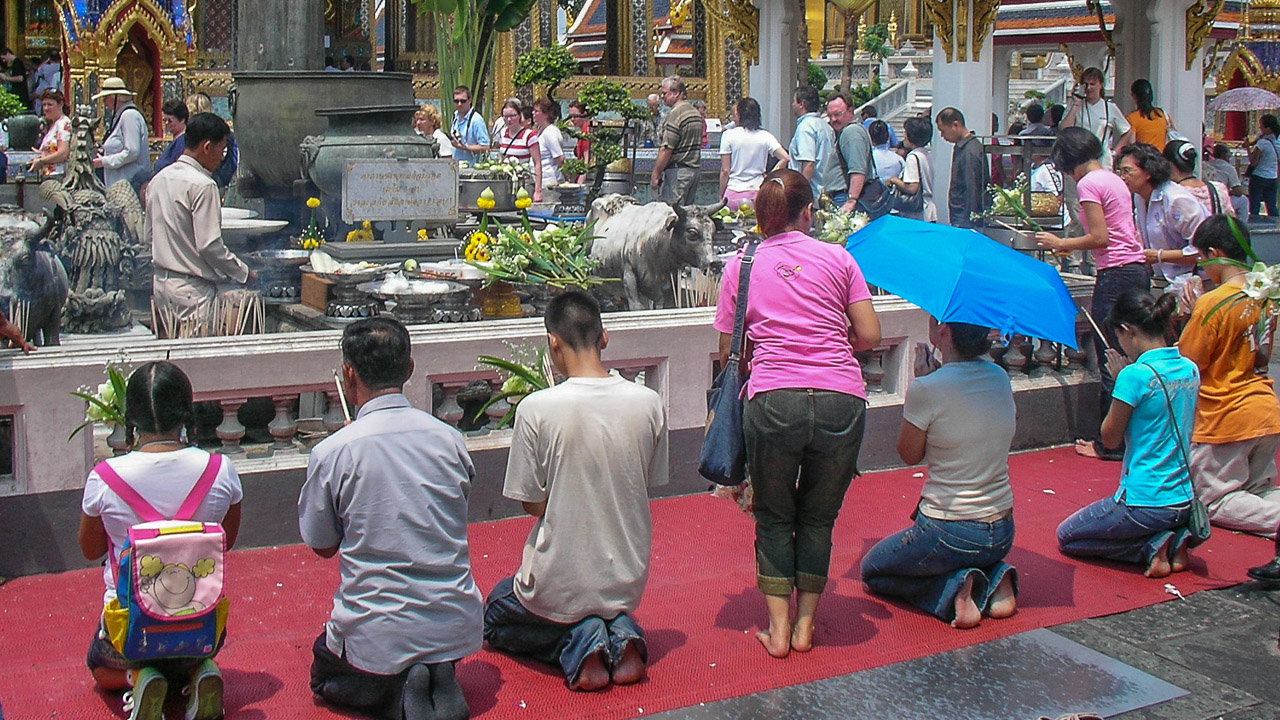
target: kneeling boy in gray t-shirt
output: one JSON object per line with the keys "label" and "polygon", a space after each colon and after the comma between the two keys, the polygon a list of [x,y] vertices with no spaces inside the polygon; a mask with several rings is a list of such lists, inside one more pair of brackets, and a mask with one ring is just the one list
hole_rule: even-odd
{"label": "kneeling boy in gray t-shirt", "polygon": [[633,617],[648,577],[652,529],[647,489],[668,481],[667,427],[663,402],[655,391],[607,372],[599,356],[608,343],[596,301],[583,292],[568,292],[552,300],[545,317],[551,359],[558,372],[568,377],[562,384],[531,394],[519,402],[503,493],[538,519],[529,535],[517,575],[500,581],[486,600],[484,636],[492,647],[560,666],[571,689],[597,690],[611,683],[630,684],[644,677],[647,654],[643,633]]}

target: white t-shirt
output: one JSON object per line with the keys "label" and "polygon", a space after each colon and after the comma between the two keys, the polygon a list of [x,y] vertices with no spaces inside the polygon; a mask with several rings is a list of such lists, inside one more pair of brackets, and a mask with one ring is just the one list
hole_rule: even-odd
{"label": "white t-shirt", "polygon": [[570,378],[557,386],[531,394],[520,402],[507,466],[504,496],[522,502],[546,502],[546,511],[530,531],[514,584],[517,597],[526,609],[543,618],[560,623],[575,623],[593,614],[608,619],[636,610],[648,577],[652,530],[647,489],[668,482],[668,431],[662,398],[650,388],[614,376],[606,378]]}
{"label": "white t-shirt", "polygon": [[[937,222],[937,210],[933,198],[932,180],[933,176],[931,156],[927,148],[913,148],[905,160],[900,179],[907,184],[920,183],[924,196],[924,207],[918,219],[928,222]],[[904,216],[913,217],[905,214]]]}
{"label": "white t-shirt", "polygon": [[727,190],[738,192],[758,190],[762,183],[769,156],[781,147],[780,143],[772,134],[765,130],[749,130],[743,127],[736,127],[727,131],[721,136],[720,155],[730,155],[730,172],[727,183]]}
{"label": "white t-shirt", "polygon": [[921,493],[919,511],[927,517],[943,520],[969,520],[982,518],[1013,507],[1013,497],[1008,475],[1008,456],[1016,425],[1016,411],[1009,379],[1003,368],[985,360],[948,362],[933,373],[913,380],[908,387],[903,412],[904,420],[927,434],[925,458],[929,474]]}
{"label": "white t-shirt", "polygon": [[[108,460],[111,468],[161,515],[171,519],[177,512],[206,467],[211,454],[198,448],[190,447],[178,451],[157,453],[133,452]],[[116,597],[113,569],[120,551],[126,543],[128,528],[142,521],[125,502],[103,482],[96,472],[91,471],[85,485],[81,509],[88,517],[100,517],[109,539],[108,561],[103,572],[105,588],[104,605]],[[192,519],[203,522],[222,522],[229,508],[242,500],[243,494],[240,481],[231,460],[223,458],[218,476]]]}
{"label": "white t-shirt", "polygon": [[904,159],[893,150],[885,148],[873,148],[873,157],[876,164],[878,176],[882,180],[901,177],[904,165]]}
{"label": "white t-shirt", "polygon": [[564,158],[563,136],[557,125],[549,124],[539,135],[538,142],[540,146],[542,162],[542,178],[544,187],[548,187],[562,183],[562,178],[559,165],[555,163],[554,158]]}
{"label": "white t-shirt", "polygon": [[1105,168],[1110,168],[1112,164],[1112,148],[1118,139],[1130,130],[1131,125],[1112,100],[1101,99],[1096,103],[1091,105],[1086,101],[1082,102],[1076,117],[1076,125],[1087,129],[1100,139],[1103,149],[1103,155],[1100,161]]}

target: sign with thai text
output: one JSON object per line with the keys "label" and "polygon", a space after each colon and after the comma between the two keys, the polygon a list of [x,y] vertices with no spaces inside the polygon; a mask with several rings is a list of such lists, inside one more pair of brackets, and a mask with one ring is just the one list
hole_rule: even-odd
{"label": "sign with thai text", "polygon": [[448,159],[405,159],[381,158],[348,160],[343,171],[342,190],[342,219],[346,222],[411,220],[456,221],[458,214],[458,164]]}

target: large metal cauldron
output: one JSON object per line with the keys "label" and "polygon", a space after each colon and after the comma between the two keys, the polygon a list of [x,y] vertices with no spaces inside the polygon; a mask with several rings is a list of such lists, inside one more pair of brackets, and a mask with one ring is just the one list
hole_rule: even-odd
{"label": "large metal cauldron", "polygon": [[8,137],[8,147],[21,151],[25,151],[38,145],[41,138],[40,130],[41,120],[37,115],[24,113],[11,116],[2,123]]}
{"label": "large metal cauldron", "polygon": [[[366,108],[370,106],[411,105],[414,101],[411,74],[389,72],[252,71],[234,73],[229,95],[240,156],[237,182],[240,193],[247,197],[289,198],[293,196],[292,184],[299,180],[298,147],[306,137],[325,133],[330,125],[327,119],[316,114],[317,109]],[[411,132],[407,117],[400,131]]]}
{"label": "large metal cauldron", "polygon": [[328,129],[324,134],[306,137],[300,144],[303,172],[325,195],[334,198],[341,197],[343,172],[347,160],[385,158],[438,158],[438,145],[434,138],[415,135],[412,131],[410,123],[417,105],[409,104],[326,109],[316,110],[315,114],[328,119]]}

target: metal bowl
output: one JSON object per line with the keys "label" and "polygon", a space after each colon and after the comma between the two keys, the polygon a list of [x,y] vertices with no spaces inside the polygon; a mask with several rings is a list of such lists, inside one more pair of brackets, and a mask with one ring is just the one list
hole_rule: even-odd
{"label": "metal bowl", "polygon": [[299,267],[308,264],[311,251],[306,250],[279,249],[275,250],[265,250],[249,253],[247,257],[261,265],[269,267]]}
{"label": "metal bowl", "polygon": [[301,266],[301,270],[320,278],[344,285],[352,285],[369,282],[380,279],[383,274],[398,267],[398,264],[388,264],[353,273],[327,273],[314,271],[309,264]]}
{"label": "metal bowl", "polygon": [[392,292],[385,290],[387,280],[361,283],[357,289],[381,300],[390,300],[399,303],[424,303],[441,301],[454,295],[469,292],[468,288],[460,283],[444,280],[408,280],[409,287],[407,291]]}
{"label": "metal bowl", "polygon": [[224,221],[230,219],[249,219],[258,217],[258,212],[245,208],[221,207],[221,215]]}

